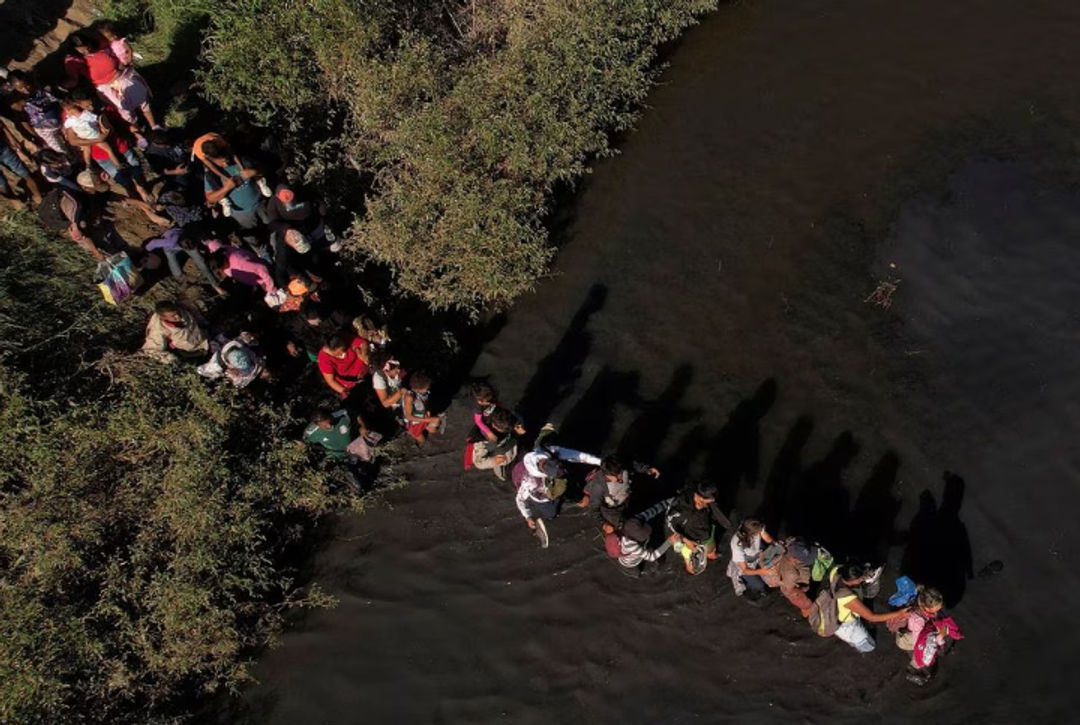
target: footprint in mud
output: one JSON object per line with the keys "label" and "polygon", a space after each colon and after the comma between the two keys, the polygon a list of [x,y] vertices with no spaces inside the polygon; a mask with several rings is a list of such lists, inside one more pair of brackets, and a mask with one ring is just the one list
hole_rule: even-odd
{"label": "footprint in mud", "polygon": [[993,576],[1003,570],[1004,566],[1003,562],[999,560],[995,560],[990,562],[975,574],[975,579],[985,579]]}

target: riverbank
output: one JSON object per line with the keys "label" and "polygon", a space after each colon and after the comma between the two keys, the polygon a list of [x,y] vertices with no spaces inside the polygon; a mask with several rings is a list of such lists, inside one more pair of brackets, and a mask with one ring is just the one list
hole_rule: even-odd
{"label": "riverbank", "polygon": [[[741,4],[723,9],[685,36],[647,112],[616,158],[600,163],[573,206],[555,276],[512,309],[499,336],[485,348],[473,372],[492,375],[534,426],[548,417],[561,423],[566,439],[584,447],[628,449],[662,467],[666,481],[704,472],[722,478],[728,503],[763,512],[787,530],[819,527],[821,534],[888,551],[891,579],[900,565],[929,567],[947,582],[967,637],[931,689],[913,692],[902,679],[903,657],[881,637],[881,652],[862,659],[835,641],[818,640],[777,601],[756,610],[735,599],[719,570],[691,580],[669,566],[656,579],[628,580],[602,556],[592,522],[568,517],[554,522],[552,549],[542,553],[528,536],[510,498],[477,473],[461,476],[457,438],[409,465],[412,485],[388,495],[386,508],[346,521],[316,563],[315,579],[341,599],[338,609],[313,614],[260,662],[244,707],[260,722],[347,722],[385,718],[411,722],[690,721],[704,718],[748,722],[931,718],[944,722],[1064,716],[1077,636],[1062,626],[1079,583],[1069,564],[1078,551],[1068,512],[1077,505],[1077,465],[1069,444],[1080,431],[1073,404],[1077,320],[1068,312],[1077,292],[1077,254],[1068,242],[1080,219],[1068,152],[1079,111],[1078,12],[1065,2],[951,4],[922,1],[900,5],[878,2]],[[881,281],[900,280],[890,308],[865,302]],[[968,578],[998,559],[1005,569],[989,578]],[[449,435],[465,430],[459,410]]]}

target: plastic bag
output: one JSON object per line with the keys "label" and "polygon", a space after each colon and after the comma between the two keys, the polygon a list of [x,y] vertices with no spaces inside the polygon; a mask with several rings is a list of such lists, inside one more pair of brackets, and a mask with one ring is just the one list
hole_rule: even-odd
{"label": "plastic bag", "polygon": [[95,275],[100,291],[108,304],[118,305],[133,295],[135,291],[142,283],[142,278],[125,251],[111,256],[99,263]]}

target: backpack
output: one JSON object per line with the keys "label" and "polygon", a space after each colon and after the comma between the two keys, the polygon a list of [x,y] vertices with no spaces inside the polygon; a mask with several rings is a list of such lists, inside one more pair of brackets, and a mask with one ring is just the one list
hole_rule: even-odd
{"label": "backpack", "polygon": [[794,536],[785,538],[782,542],[787,554],[803,565],[809,567],[811,571],[811,579],[816,582],[820,582],[824,580],[834,562],[834,558],[828,550],[816,542],[810,542],[801,537]]}
{"label": "backpack", "polygon": [[814,632],[820,636],[827,637],[834,635],[840,625],[838,614],[838,606],[836,590],[836,584],[839,580],[839,574],[833,579],[832,575],[835,570],[830,570],[828,586],[822,589],[812,604],[807,620]]}
{"label": "backpack", "polygon": [[814,543],[814,547],[816,551],[811,570],[811,580],[818,582],[825,580],[832,568],[834,561],[833,555],[826,549],[819,544]]}

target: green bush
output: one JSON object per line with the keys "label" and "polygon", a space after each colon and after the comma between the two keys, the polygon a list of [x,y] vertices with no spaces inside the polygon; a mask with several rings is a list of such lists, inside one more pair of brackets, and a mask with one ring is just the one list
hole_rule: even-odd
{"label": "green bush", "polygon": [[300,593],[281,557],[316,517],[344,501],[330,492],[324,475],[311,466],[284,412],[256,404],[227,385],[210,387],[192,372],[93,348],[105,335],[137,345],[146,310],[106,307],[89,281],[89,258],[71,243],[34,231],[25,216],[0,219],[0,309],[6,348],[0,354],[0,572],[0,721],[7,723],[163,722],[186,710],[198,695],[245,682],[247,657],[278,630],[289,607],[321,603],[318,593]]}
{"label": "green bush", "polygon": [[[374,179],[366,204],[353,196],[355,254],[390,266],[400,290],[418,296],[435,309],[501,306],[532,287],[554,256],[544,224],[553,190],[585,174],[588,159],[609,150],[609,134],[628,128],[655,76],[656,49],[716,4],[715,0],[493,0],[486,2],[423,3],[418,0],[219,0],[212,13],[202,78],[207,95],[227,110],[245,112],[291,136],[292,145],[326,180],[360,171]],[[146,0],[151,8],[172,5],[166,0]]]}

